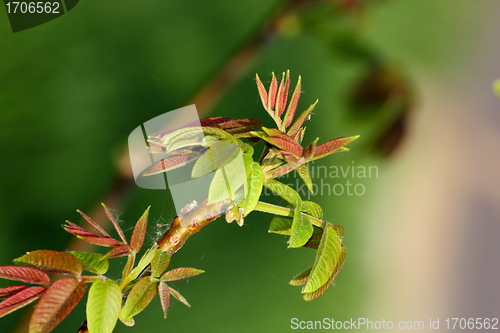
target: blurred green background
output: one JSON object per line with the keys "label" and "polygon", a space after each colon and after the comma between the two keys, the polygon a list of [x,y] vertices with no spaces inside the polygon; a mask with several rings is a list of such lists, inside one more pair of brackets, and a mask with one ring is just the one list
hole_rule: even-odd
{"label": "blurred green background", "polygon": [[[164,321],[158,299],[136,318],[136,325],[130,329],[118,322],[115,332],[289,332],[291,319],[318,320],[333,318],[340,320],[369,316],[371,320],[422,320],[450,316],[498,317],[499,252],[499,190],[498,182],[499,130],[498,101],[491,91],[491,81],[500,77],[498,36],[500,4],[494,1],[443,0],[369,1],[361,14],[349,9],[347,0],[296,8],[266,42],[217,104],[201,117],[218,116],[269,119],[260,104],[254,80],[255,72],[268,84],[272,70],[278,73],[291,69],[292,85],[301,74],[304,89],[298,109],[303,110],[318,98],[320,102],[307,126],[305,144],[320,136],[320,143],[339,136],[362,134],[349,153],[336,154],[314,163],[326,166],[377,166],[379,175],[370,179],[346,178],[366,188],[364,196],[315,195],[310,198],[324,206],[326,220],[344,226],[348,260],[333,285],[322,297],[309,303],[302,300],[299,288],[287,285],[290,278],[313,263],[314,251],[306,249],[286,250],[286,237],[266,233],[271,216],[253,212],[242,228],[219,219],[191,238],[173,258],[172,267],[191,266],[207,271],[201,276],[174,284],[192,305],[190,309],[176,301]],[[118,174],[118,160],[125,152],[128,133],[147,120],[183,106],[287,3],[283,1],[152,1],[81,1],[71,12],[41,26],[12,34],[4,9],[0,10],[0,175],[0,265],[10,265],[12,259],[36,249],[66,250],[73,238],[59,226],[67,219],[81,224],[76,208],[89,213],[109,192]],[[352,92],[374,65],[368,53],[377,55],[376,60],[404,79],[408,97],[389,119],[408,113],[403,142],[390,152],[374,144],[389,128],[384,110],[361,112],[351,106]],[[158,224],[168,223],[175,215],[169,192],[139,189],[134,185],[127,189],[120,202],[113,206],[128,233],[145,208],[151,204],[149,245],[157,239]],[[24,309],[0,319],[1,332],[28,332],[18,323],[29,313]],[[84,318],[84,302],[53,332],[75,332]],[[118,259],[110,274],[118,278],[120,263]],[[345,183],[346,179],[322,179],[330,184]],[[399,136],[389,136],[389,145],[397,145]],[[337,8],[333,14],[328,12],[329,5]],[[0,281],[0,288],[10,283]]]}

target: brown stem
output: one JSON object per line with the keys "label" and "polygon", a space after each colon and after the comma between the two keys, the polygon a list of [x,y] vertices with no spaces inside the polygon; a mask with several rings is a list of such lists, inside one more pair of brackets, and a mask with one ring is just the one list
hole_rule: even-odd
{"label": "brown stem", "polygon": [[229,207],[223,202],[219,202],[211,204],[207,204],[207,199],[204,199],[200,205],[185,214],[181,214],[175,218],[167,232],[157,244],[161,250],[171,255],[181,248],[189,237],[201,230],[201,228],[213,221],[225,213]]}

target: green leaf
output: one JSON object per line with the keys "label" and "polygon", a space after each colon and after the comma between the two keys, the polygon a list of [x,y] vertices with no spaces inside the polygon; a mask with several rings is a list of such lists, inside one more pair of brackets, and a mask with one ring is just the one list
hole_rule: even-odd
{"label": "green leaf", "polygon": [[172,296],[184,304],[189,307],[191,307],[191,306],[185,298],[176,290],[170,287],[169,286],[169,291]]}
{"label": "green leaf", "polygon": [[284,235],[291,235],[292,218],[290,217],[286,217],[277,215],[272,219],[268,232],[273,233]]}
{"label": "green leaf", "polygon": [[335,271],[341,256],[341,242],[331,223],[325,223],[323,234],[315,259],[312,269],[310,277],[307,283],[303,288],[302,293],[311,293],[325,285]]}
{"label": "green leaf", "polygon": [[291,232],[289,244],[288,248],[294,248],[303,246],[309,239],[313,233],[313,226],[309,220],[304,216],[301,213],[298,209],[295,209],[294,214],[291,230]]}
{"label": "green leaf", "polygon": [[38,250],[30,252],[19,258],[13,260],[14,263],[20,265],[27,265],[35,267],[48,273],[61,274],[70,274],[78,276],[82,273],[83,267],[79,260],[71,254],[63,252],[48,250]]}
{"label": "green leaf", "polygon": [[245,199],[244,215],[247,216],[254,209],[258,202],[261,195],[262,189],[264,182],[264,175],[263,171],[261,167],[258,163],[254,162],[251,165],[251,173],[247,180],[247,193]]}
{"label": "green leaf", "polygon": [[187,267],[180,267],[174,269],[167,272],[163,275],[160,277],[161,282],[170,282],[177,281],[183,279],[184,279],[198,275],[205,272],[203,270]]}
{"label": "green leaf", "polygon": [[93,283],[89,291],[89,293],[86,310],[89,332],[96,333],[111,333],[115,327],[121,307],[122,295],[119,285],[115,281],[108,279],[96,279]]}
{"label": "green leaf", "polygon": [[31,317],[29,328],[29,333],[47,333],[54,329],[73,309],[77,305],[84,295],[87,287],[84,282],[80,282],[75,278],[63,278],[53,283],[45,292],[36,307]]}
{"label": "green leaf", "polygon": [[342,267],[346,259],[346,254],[347,254],[346,250],[344,246],[342,246],[340,255],[336,266],[334,271],[326,283],[318,289],[310,293],[305,293],[303,297],[304,300],[309,301],[313,300],[322,295],[328,288],[332,283],[336,277],[338,273]]}
{"label": "green leaf", "polygon": [[311,193],[313,193],[313,185],[310,174],[308,168],[307,164],[301,164],[300,166],[296,168],[296,170],[299,175],[302,179]]}
{"label": "green leaf", "polygon": [[131,237],[130,244],[131,251],[134,253],[138,253],[142,247],[144,242],[145,235],[146,235],[148,220],[148,215],[150,207],[151,206],[149,206],[135,225],[133,233]]}
{"label": "green leaf", "polygon": [[109,261],[103,256],[105,255],[89,252],[85,252],[67,251],[71,254],[77,258],[82,264],[84,269],[95,274],[102,275],[106,273],[109,267]]}
{"label": "green leaf", "polygon": [[305,284],[309,278],[312,267],[309,268],[295,276],[289,283],[294,286],[300,286]]}
{"label": "green leaf", "polygon": [[291,187],[273,179],[264,183],[264,187],[265,186],[278,195],[290,203],[294,207],[301,207],[302,203],[302,200],[299,194]]}
{"label": "green leaf", "polygon": [[192,127],[191,130],[181,133],[171,140],[166,148],[167,148],[167,152],[171,152],[180,148],[184,148],[184,147],[200,145],[200,143],[204,138],[204,134],[201,127]]}
{"label": "green leaf", "polygon": [[153,258],[151,262],[151,276],[155,278],[159,277],[166,270],[169,265],[170,261],[170,256],[167,252],[163,252],[161,249],[157,249]]}
{"label": "green leaf", "polygon": [[320,205],[314,202],[310,201],[303,201],[302,204],[302,211],[318,219],[322,219],[323,217],[323,211]]}
{"label": "green leaf", "polygon": [[152,279],[149,275],[140,279],[132,288],[123,307],[120,312],[119,317],[124,323],[131,322],[132,317],[143,311],[149,304],[157,293],[158,280]]}
{"label": "green leaf", "polygon": [[252,171],[252,164],[254,163],[253,159],[250,155],[244,154],[243,155],[243,161],[245,169],[245,172],[247,180],[244,185],[244,195],[245,199],[248,193],[248,180],[250,179]]}
{"label": "green leaf", "polygon": [[157,245],[154,245],[154,246],[146,251],[143,255],[139,261],[137,265],[124,280],[126,281],[124,283],[122,280],[122,285],[125,285],[137,278],[140,274],[152,261],[155,256],[156,252],[157,248],[158,249]]}
{"label": "green leaf", "polygon": [[195,178],[203,176],[211,172],[232,161],[239,154],[240,150],[237,145],[233,144],[233,143],[221,141],[212,144],[208,150],[200,156],[193,167],[192,172],[192,177]]}
{"label": "green leaf", "polygon": [[200,141],[203,137],[202,127],[198,126],[190,126],[186,127],[180,128],[173,131],[169,131],[168,133],[162,132],[151,135],[148,137],[148,141],[166,148],[167,152],[169,151],[169,147],[178,137],[181,141],[182,138],[195,137],[201,135]]}
{"label": "green leaf", "polygon": [[247,180],[242,154],[238,152],[237,157],[227,164],[221,167],[217,170],[209,188],[208,199],[208,204],[219,202],[229,198],[233,200],[236,192]]}

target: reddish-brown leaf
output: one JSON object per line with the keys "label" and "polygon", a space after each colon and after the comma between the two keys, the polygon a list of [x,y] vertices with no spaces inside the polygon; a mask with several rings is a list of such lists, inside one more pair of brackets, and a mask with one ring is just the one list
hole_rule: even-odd
{"label": "reddish-brown leaf", "polygon": [[242,119],[231,119],[218,125],[221,129],[225,130],[234,135],[240,137],[245,134],[247,134],[251,131],[260,130],[263,124],[260,120],[251,118],[246,118]]}
{"label": "reddish-brown leaf", "polygon": [[290,141],[275,137],[270,137],[265,139],[263,139],[267,142],[278,148],[286,151],[289,152],[298,158],[302,157],[303,151],[303,147],[299,144],[296,142],[290,142]]}
{"label": "reddish-brown leaf", "polygon": [[111,236],[103,229],[88,216],[79,210],[76,211],[82,216],[82,217],[105,237],[107,237],[111,238]]}
{"label": "reddish-brown leaf", "polygon": [[301,78],[299,75],[298,80],[298,81],[291,98],[290,102],[286,111],[285,114],[283,121],[284,125],[284,129],[286,129],[291,123],[295,115],[296,110],[298,105],[298,102],[300,98],[301,90]]}
{"label": "reddish-brown leaf", "polygon": [[162,309],[164,314],[164,318],[168,317],[167,316],[167,313],[170,306],[170,293],[168,285],[166,283],[160,282],[158,286],[158,291],[160,299]]}
{"label": "reddish-brown leaf", "polygon": [[269,89],[268,95],[268,99],[267,108],[270,113],[272,109],[273,111],[276,101],[277,91],[278,85],[276,77],[273,71],[272,76],[271,83]]}
{"label": "reddish-brown leaf", "polygon": [[263,131],[268,135],[271,137],[277,137],[293,143],[296,141],[285,133],[279,130],[274,128],[270,128],[262,127],[262,131]]}
{"label": "reddish-brown leaf", "polygon": [[27,286],[10,286],[8,287],[0,288],[0,299],[11,297],[13,295],[27,288]]}
{"label": "reddish-brown leaf", "polygon": [[161,279],[162,282],[170,282],[177,281],[183,279],[184,279],[198,275],[204,272],[203,270],[187,267],[180,267],[171,270],[162,275],[160,279]]}
{"label": "reddish-brown leaf", "polygon": [[287,103],[289,87],[290,85],[290,74],[288,69],[285,76],[284,72],[282,78],[278,91],[278,95],[276,103],[276,111],[279,118],[283,113],[285,109]]}
{"label": "reddish-brown leaf", "polygon": [[299,131],[293,138],[299,143],[301,143],[303,139],[305,132],[306,128],[304,127],[302,127]]}
{"label": "reddish-brown leaf", "polygon": [[32,287],[23,287],[23,289],[0,303],[0,318],[18,309],[23,307],[37,299],[45,292],[46,288],[38,286]]}
{"label": "reddish-brown leaf", "polygon": [[47,290],[38,303],[32,316],[30,321],[29,330],[30,333],[45,333],[49,332],[53,329],[69,314],[82,298],[84,296],[87,287],[85,283],[81,282],[74,278],[64,278],[53,283]]}
{"label": "reddish-brown leaf", "polygon": [[303,155],[306,160],[308,160],[314,156],[316,149],[316,145],[319,138],[318,138],[310,144],[304,151]]}
{"label": "reddish-brown leaf", "polygon": [[44,272],[38,269],[29,267],[7,266],[2,266],[0,269],[0,278],[3,278],[22,282],[32,284],[40,284],[46,286],[50,284],[50,279],[48,275]]}
{"label": "reddish-brown leaf", "polygon": [[146,235],[148,220],[148,215],[150,207],[151,206],[149,206],[135,225],[133,233],[131,237],[130,243],[130,247],[131,251],[135,253],[139,252],[143,245],[145,236]]}
{"label": "reddish-brown leaf", "polygon": [[90,243],[102,246],[110,247],[117,246],[121,245],[122,243],[110,237],[105,237],[99,236],[80,227],[69,221],[66,221],[67,225],[62,226],[66,231],[71,233],[77,237],[86,241]]}
{"label": "reddish-brown leaf", "polygon": [[271,173],[271,177],[273,178],[277,178],[281,176],[290,172],[296,168],[296,166],[295,166],[287,164],[273,170]]}
{"label": "reddish-brown leaf", "polygon": [[315,160],[326,156],[341,150],[344,146],[353,141],[357,139],[360,136],[351,136],[349,137],[342,137],[331,140],[316,147],[315,153],[310,160]]}
{"label": "reddish-brown leaf", "polygon": [[168,134],[169,134],[183,128],[190,127],[212,127],[216,126],[221,123],[222,123],[232,119],[231,118],[225,117],[210,117],[212,118],[207,118],[193,121],[185,124],[185,125],[172,129],[159,132],[149,135],[149,140],[156,138],[161,138]]}
{"label": "reddish-brown leaf", "polygon": [[267,92],[265,88],[258,75],[259,74],[256,74],[256,78],[257,86],[260,98],[264,108],[265,109],[267,110],[268,100]]}
{"label": "reddish-brown leaf", "polygon": [[131,248],[127,245],[126,244],[124,245],[118,246],[112,249],[105,254],[105,258],[115,258],[119,257],[126,256],[132,253]]}
{"label": "reddish-brown leaf", "polygon": [[101,203],[105,211],[108,218],[112,223],[115,229],[119,235],[123,243],[127,244],[127,242],[124,234],[118,223],[104,203]]}
{"label": "reddish-brown leaf", "polygon": [[174,170],[183,166],[190,162],[194,161],[200,155],[196,154],[191,155],[175,156],[164,159],[157,163],[147,171],[142,174],[145,176],[153,175]]}
{"label": "reddish-brown leaf", "polygon": [[288,130],[287,134],[293,138],[295,138],[298,132],[299,132],[305,121],[309,119],[312,112],[318,102],[318,100],[316,100],[309,108],[300,114]]}
{"label": "reddish-brown leaf", "polygon": [[36,251],[29,252],[21,257],[14,260],[14,263],[22,265],[29,265],[49,273],[58,274],[71,274],[77,276],[82,275],[83,267],[80,261],[74,256],[69,253],[49,250],[38,250]]}
{"label": "reddish-brown leaf", "polygon": [[203,127],[212,126],[216,126],[218,125],[232,120],[231,118],[227,117],[212,117],[208,118],[200,119],[200,125]]}

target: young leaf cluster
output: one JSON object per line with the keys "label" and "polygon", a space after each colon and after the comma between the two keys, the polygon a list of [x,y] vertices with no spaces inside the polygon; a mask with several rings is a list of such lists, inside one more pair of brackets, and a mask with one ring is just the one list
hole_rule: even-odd
{"label": "young leaf cluster", "polygon": [[[202,270],[186,267],[176,268],[166,272],[170,262],[170,255],[160,250],[156,244],[146,251],[137,264],[135,262],[136,255],[142,249],[147,229],[149,207],[136,224],[129,242],[115,219],[107,208],[103,206],[120,239],[114,238],[82,212],[78,211],[81,215],[96,231],[91,232],[71,222],[67,221],[63,228],[74,235],[90,243],[111,248],[106,254],[101,254],[88,252],[40,250],[30,252],[14,260],[15,266],[0,266],[0,278],[17,281],[32,286],[19,285],[0,288],[0,299],[4,299],[0,304],[0,318],[39,299],[29,324],[29,333],[46,333],[54,329],[74,308],[82,299],[87,289],[87,284],[91,284],[86,309],[87,319],[80,331],[94,333],[108,333],[112,332],[118,320],[129,326],[134,325],[134,316],[143,311],[158,293],[165,317],[169,308],[171,295],[188,306],[191,306],[177,290],[166,284],[203,273]],[[105,276],[109,266],[109,259],[127,256],[127,261],[122,273],[122,279],[114,280]],[[51,278],[50,274],[63,275],[60,279]],[[84,270],[95,275],[84,275]]]}
{"label": "young leaf cluster", "polygon": [[[157,133],[149,137],[151,152],[165,152],[175,155],[158,163],[144,174],[149,175],[172,170],[194,161],[191,174],[194,179],[215,171],[207,196],[207,203],[189,212],[190,220],[197,232],[204,223],[203,217],[210,205],[215,205],[219,212],[212,212],[211,216],[219,216],[225,214],[228,222],[236,220],[239,225],[243,225],[243,218],[255,209],[277,215],[271,223],[270,231],[289,236],[289,248],[309,247],[317,250],[316,258],[311,269],[301,275],[305,285],[302,291],[306,300],[311,300],[322,294],[334,279],[345,261],[346,250],[342,243],[343,227],[335,226],[322,219],[321,207],[315,203],[304,201],[294,189],[274,179],[295,170],[312,192],[313,186],[307,163],[337,152],[347,151],[346,145],[359,137],[358,136],[340,137],[318,145],[319,137],[304,148],[301,144],[306,128],[304,124],[310,118],[317,101],[295,118],[302,87],[300,77],[289,99],[290,79],[290,72],[283,73],[279,84],[273,72],[270,85],[267,90],[257,74],[256,81],[258,90],[263,107],[276,124],[277,129],[264,127],[260,121],[253,119],[233,119],[218,117],[203,119],[199,125],[192,123],[176,130]],[[290,203],[289,207],[280,207],[259,201],[264,186]],[[253,145],[259,141],[265,141],[265,148],[258,162],[253,159]],[[163,239],[160,246],[168,248],[168,237]],[[293,279],[294,286],[299,284]]]}
{"label": "young leaf cluster", "polygon": [[[172,282],[202,274],[202,270],[186,267],[175,268],[167,271],[171,256],[181,248],[189,237],[211,222],[224,214],[227,222],[235,221],[241,226],[246,216],[255,210],[274,214],[268,232],[289,236],[288,248],[308,247],[317,250],[313,265],[290,280],[291,285],[302,286],[303,298],[308,301],[318,298],[330,286],[345,262],[346,250],[342,242],[344,228],[325,221],[321,206],[313,202],[303,200],[299,193],[275,178],[295,170],[312,192],[312,182],[307,163],[334,153],[348,150],[345,146],[359,136],[340,137],[318,145],[318,137],[305,148],[301,144],[306,130],[305,121],[309,119],[317,101],[295,118],[301,91],[300,77],[289,99],[290,75],[288,71],[282,75],[279,85],[274,72],[268,90],[256,75],[257,87],[263,107],[276,124],[276,128],[268,128],[258,119],[232,119],[225,117],[215,117],[187,124],[179,128],[154,134],[148,138],[150,153],[169,153],[168,157],[155,164],[145,172],[145,176],[171,171],[183,167],[190,167],[191,177],[197,178],[214,173],[205,199],[199,204],[194,201],[183,208],[159,242],[146,250],[136,264],[136,257],[143,247],[147,228],[149,207],[135,225],[129,241],[106,205],[104,209],[118,236],[114,238],[82,212],[77,211],[95,230],[90,231],[68,221],[62,227],[77,237],[92,244],[110,248],[105,254],[87,252],[39,250],[31,252],[13,261],[17,266],[0,266],[0,277],[27,284],[0,288],[0,317],[40,299],[30,321],[29,333],[46,333],[55,328],[81,300],[90,284],[86,311],[87,319],[78,332],[111,333],[118,320],[129,326],[134,325],[134,317],[145,309],[158,293],[165,318],[172,296],[189,307],[187,300],[171,286]],[[106,277],[110,258],[127,257],[120,279],[116,280]],[[289,203],[286,207],[259,201],[264,186]],[[255,142],[264,141],[265,147],[258,161],[253,158]],[[95,275],[83,275],[84,270]],[[57,279],[50,274],[64,277]]]}

